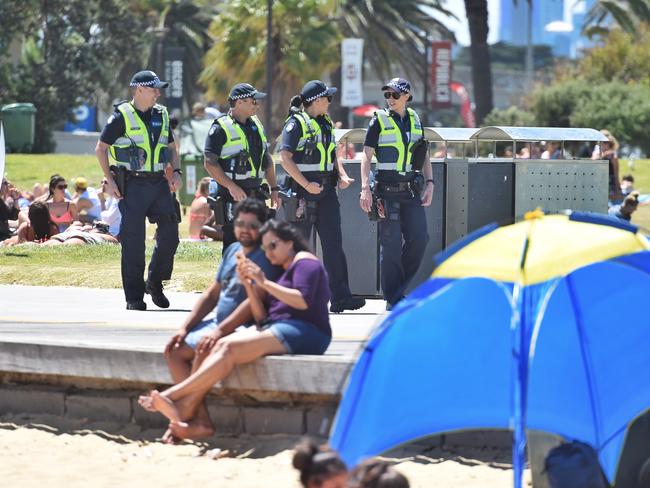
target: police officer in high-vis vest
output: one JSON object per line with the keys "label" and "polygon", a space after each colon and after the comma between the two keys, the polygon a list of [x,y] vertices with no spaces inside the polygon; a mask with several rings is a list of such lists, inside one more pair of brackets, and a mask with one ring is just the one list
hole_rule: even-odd
{"label": "police officer in high-vis vest", "polygon": [[[156,103],[167,83],[161,81],[153,71],[145,70],[135,74],[130,83],[132,100],[118,103],[103,130],[96,148],[96,154],[107,182],[107,191],[120,199],[119,206],[122,218],[119,236],[122,250],[121,269],[123,286],[128,310],[146,310],[146,303],[142,300],[146,291],[156,306],[167,309],[170,303],[163,293],[162,281],[171,279],[174,257],[179,240],[178,233],[178,223],[172,193],[182,186],[178,152],[169,123],[169,116],[166,108]],[[143,278],[145,267],[145,218],[157,225],[155,248],[149,266],[146,284]],[[167,166],[172,167],[171,177],[166,179],[164,171]],[[109,151],[113,166],[109,161]]]}
{"label": "police officer in high-vis vest", "polygon": [[[373,210],[373,190],[374,194],[374,210],[378,217],[378,225],[381,255],[380,262],[381,286],[389,310],[403,297],[405,290],[421,264],[428,238],[424,207],[431,205],[434,186],[426,142],[423,138],[423,128],[419,117],[415,111],[406,105],[412,99],[410,82],[402,78],[392,78],[382,89],[388,108],[377,111],[371,120],[367,131],[361,163],[361,183],[360,206],[366,212]],[[374,188],[370,186],[370,170],[373,154],[377,159]]]}
{"label": "police officer in high-vis vest", "polygon": [[342,164],[336,157],[336,143],[333,131],[333,124],[327,113],[333,94],[338,90],[318,80],[313,80],[304,85],[300,95],[292,97],[288,118],[283,129],[280,156],[282,166],[292,179],[291,189],[297,193],[297,205],[284,207],[287,218],[300,228],[308,240],[314,226],[320,237],[323,253],[323,261],[329,277],[329,284],[332,297],[330,311],[335,313],[362,308],[365,304],[365,299],[351,296],[348,280],[347,262],[342,246],[340,207],[336,191],[337,183],[340,189],[346,189],[354,180],[349,178]]}
{"label": "police officer in high-vis vest", "polygon": [[[228,99],[230,109],[228,113],[216,119],[208,132],[204,150],[206,171],[219,184],[218,197],[218,204],[215,210],[215,220],[223,225],[223,251],[236,240],[233,227],[232,210],[234,203],[250,197],[264,201],[270,196],[273,207],[277,208],[280,204],[274,164],[269,152],[267,138],[263,127],[256,115],[259,100],[267,96],[247,83],[238,83],[231,89]],[[262,182],[265,177],[270,188]]]}

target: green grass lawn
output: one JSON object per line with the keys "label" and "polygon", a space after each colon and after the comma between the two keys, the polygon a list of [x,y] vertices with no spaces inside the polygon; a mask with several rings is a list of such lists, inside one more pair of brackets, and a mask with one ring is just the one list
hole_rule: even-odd
{"label": "green grass lawn", "polygon": [[[42,247],[35,245],[22,245],[8,248],[0,247],[0,283],[5,284],[43,285],[50,286],[75,286],[99,288],[121,288],[120,259],[120,245],[70,246]],[[202,291],[213,281],[221,256],[221,243],[193,243],[181,242],[176,253],[173,279],[166,285],[166,289],[180,291]],[[147,263],[153,250],[154,244],[150,239],[147,243]]]}

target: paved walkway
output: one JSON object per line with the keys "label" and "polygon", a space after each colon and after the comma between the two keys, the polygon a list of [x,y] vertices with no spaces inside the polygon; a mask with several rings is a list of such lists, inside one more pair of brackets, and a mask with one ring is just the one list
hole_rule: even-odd
{"label": "paved walkway", "polygon": [[[136,350],[153,352],[162,350],[171,333],[180,327],[200,294],[173,292],[167,293],[171,303],[170,309],[164,310],[156,308],[147,296],[149,311],[126,311],[122,290],[104,289],[0,285],[0,342],[12,342],[66,346]],[[330,315],[334,336],[328,354],[333,355],[353,356],[383,312],[385,303],[381,300],[369,300],[366,306],[358,311]]]}

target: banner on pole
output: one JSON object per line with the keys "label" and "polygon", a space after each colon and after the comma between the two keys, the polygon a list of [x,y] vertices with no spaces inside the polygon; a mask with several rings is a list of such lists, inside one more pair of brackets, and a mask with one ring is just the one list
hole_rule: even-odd
{"label": "banner on pole", "polygon": [[362,73],[363,51],[363,39],[349,38],[343,40],[341,46],[341,55],[342,59],[341,72],[341,78],[342,82],[341,91],[341,105],[345,107],[355,107],[363,104]]}
{"label": "banner on pole", "polygon": [[167,107],[170,113],[174,110],[182,111],[183,103],[183,94],[185,89],[184,84],[184,55],[185,49],[177,47],[164,48],[164,81],[169,82],[169,87],[164,92],[164,103]]}
{"label": "banner on pole", "polygon": [[452,91],[450,86],[452,74],[451,41],[434,41],[431,46],[431,86],[433,87],[432,108],[437,109],[451,108],[451,99]]}

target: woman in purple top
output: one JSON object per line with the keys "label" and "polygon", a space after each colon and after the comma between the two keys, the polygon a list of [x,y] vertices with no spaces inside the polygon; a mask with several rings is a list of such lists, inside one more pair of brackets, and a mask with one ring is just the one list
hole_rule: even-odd
{"label": "woman in purple top", "polygon": [[[272,220],[264,225],[260,231],[262,238],[262,248],[271,264],[282,267],[285,271],[276,282],[268,280],[259,266],[249,259],[242,259],[238,265],[238,273],[247,293],[253,315],[258,324],[266,324],[261,329],[271,332],[282,344],[289,354],[323,354],[331,340],[331,330],[327,308],[330,296],[327,274],[322,264],[315,255],[310,252],[307,244],[298,229],[287,222]],[[254,289],[255,285],[261,287],[266,293],[265,304],[260,300]]]}
{"label": "woman in purple top", "polygon": [[[271,220],[261,228],[262,246],[271,264],[282,266],[285,271],[277,282],[268,281],[260,268],[242,254],[238,255],[238,272],[247,292],[248,298],[240,307],[258,323],[257,329],[229,335],[220,339],[196,372],[183,381],[161,392],[154,390],[148,395],[140,396],[139,403],[147,410],[160,412],[170,420],[171,427],[181,431],[187,427],[187,420],[193,418],[196,404],[192,397],[205,395],[217,382],[225,378],[235,366],[251,362],[265,355],[290,354],[323,354],[331,341],[331,330],[328,317],[327,306],[330,296],[327,274],[317,257],[312,254],[299,231],[289,223]],[[262,302],[254,291],[255,287],[261,287],[267,294],[266,303]]]}

